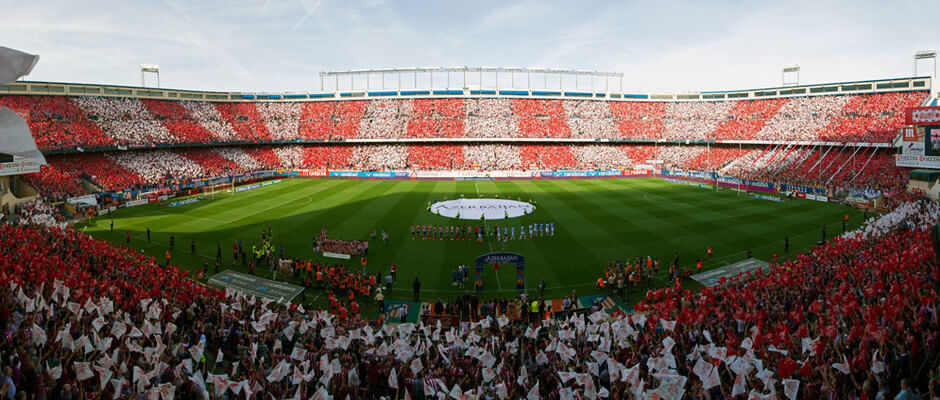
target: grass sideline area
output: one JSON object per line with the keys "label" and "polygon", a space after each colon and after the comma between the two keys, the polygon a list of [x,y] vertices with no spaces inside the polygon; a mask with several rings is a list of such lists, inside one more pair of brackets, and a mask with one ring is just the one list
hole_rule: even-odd
{"label": "grass sideline area", "polygon": [[[295,179],[239,193],[219,193],[194,203],[170,207],[156,203],[123,209],[77,226],[96,237],[124,246],[126,231],[131,233],[131,247],[163,260],[172,233],[177,239],[172,263],[190,270],[201,269],[204,260],[214,263],[217,243],[221,244],[223,260],[220,270],[231,269],[244,272],[240,264],[232,265],[232,242],[242,239],[248,252],[252,244],[261,243],[261,229],[273,228],[275,246],[283,245],[286,256],[319,259],[360,269],[358,258],[343,260],[314,256],[311,241],[325,227],[330,237],[368,240],[371,230],[387,229],[391,240],[387,248],[379,241],[371,243],[368,257],[369,271],[388,271],[390,262],[398,265],[398,282],[389,299],[412,299],[411,281],[417,276],[422,282],[422,301],[462,294],[465,289],[450,286],[452,270],[462,262],[473,268],[476,256],[502,249],[502,243],[411,239],[410,228],[413,224],[479,224],[479,221],[460,221],[431,214],[426,208],[430,201],[459,198],[494,197],[535,201],[537,209],[528,216],[485,222],[490,225],[507,226],[554,221],[556,236],[510,241],[506,250],[525,256],[527,289],[534,290],[542,277],[547,281],[546,298],[561,298],[576,290],[579,296],[597,293],[595,282],[611,260],[650,255],[660,260],[660,274],[654,285],[662,287],[674,252],[679,251],[681,264],[692,266],[700,256],[707,270],[742,261],[750,248],[755,258],[770,261],[772,252],[782,256],[784,236],[790,235],[791,255],[808,249],[819,240],[824,223],[830,238],[841,234],[841,218],[850,213],[849,230],[861,224],[862,212],[836,204],[799,199],[777,203],[726,190],[705,189],[649,178],[536,181],[370,181],[327,179]],[[515,266],[501,264],[498,273],[485,267],[483,298],[515,296]],[[631,304],[646,296],[643,289],[622,299]],[[190,238],[197,240],[197,255],[190,255]],[[711,262],[705,256],[708,244],[715,250]],[[146,227],[152,230],[152,244],[146,242]],[[269,278],[271,272],[258,268],[258,275]],[[682,284],[691,287],[699,285],[689,279]],[[114,232],[109,232],[109,220],[114,220]],[[467,290],[473,289],[472,271]]]}

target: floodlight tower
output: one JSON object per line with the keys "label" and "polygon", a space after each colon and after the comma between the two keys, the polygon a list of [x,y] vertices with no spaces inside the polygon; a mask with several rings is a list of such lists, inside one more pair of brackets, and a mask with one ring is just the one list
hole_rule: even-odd
{"label": "floodlight tower", "polygon": [[151,64],[140,64],[141,78],[141,86],[144,87],[145,85],[145,73],[150,73],[155,74],[157,83],[156,88],[160,88],[159,65]]}
{"label": "floodlight tower", "polygon": [[[795,86],[799,85],[799,81],[800,67],[797,63],[789,66],[784,66],[782,70],[782,79],[781,86]],[[787,74],[795,74],[795,79],[790,81],[787,80]]]}
{"label": "floodlight tower", "polygon": [[933,81],[937,80],[937,50],[922,50],[914,53],[913,58],[914,77],[918,76],[918,60],[933,60],[933,72],[931,76],[932,92],[936,95],[936,89],[937,85]]}

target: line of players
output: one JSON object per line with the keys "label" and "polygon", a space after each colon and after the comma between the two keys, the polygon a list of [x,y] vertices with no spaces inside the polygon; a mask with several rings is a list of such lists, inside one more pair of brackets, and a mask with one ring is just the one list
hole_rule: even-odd
{"label": "line of players", "polygon": [[412,239],[441,240],[475,240],[481,242],[485,240],[505,241],[510,240],[524,240],[528,238],[546,237],[555,236],[555,222],[537,222],[527,225],[515,226],[461,225],[412,225],[410,229]]}

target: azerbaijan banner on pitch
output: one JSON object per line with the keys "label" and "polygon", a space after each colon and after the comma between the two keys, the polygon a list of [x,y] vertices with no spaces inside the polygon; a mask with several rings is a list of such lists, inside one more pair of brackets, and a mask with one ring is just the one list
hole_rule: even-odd
{"label": "azerbaijan banner on pitch", "polygon": [[475,263],[476,267],[475,286],[475,290],[479,291],[483,290],[483,274],[485,265],[509,264],[511,263],[516,265],[516,288],[520,290],[525,290],[525,261],[524,256],[516,253],[502,252],[497,253],[490,253],[482,255],[476,258]]}

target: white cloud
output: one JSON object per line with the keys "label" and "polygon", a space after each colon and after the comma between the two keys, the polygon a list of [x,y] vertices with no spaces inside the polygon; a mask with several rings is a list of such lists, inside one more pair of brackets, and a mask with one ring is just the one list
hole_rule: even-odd
{"label": "white cloud", "polygon": [[246,91],[319,90],[319,71],[387,67],[432,66],[531,66],[624,71],[624,90],[633,92],[737,89],[777,85],[781,65],[797,62],[802,66],[802,82],[839,81],[911,75],[911,54],[918,49],[940,47],[940,26],[917,16],[940,14],[940,3],[928,1],[895,4],[869,1],[800,2],[579,2],[545,1],[504,2],[326,1],[319,0],[190,2],[175,0],[159,2],[90,0],[79,3],[44,0],[0,0],[5,22],[0,25],[0,44],[42,55],[42,60],[29,78],[35,80],[69,81],[139,85],[139,63],[160,63],[162,85],[177,88]]}

